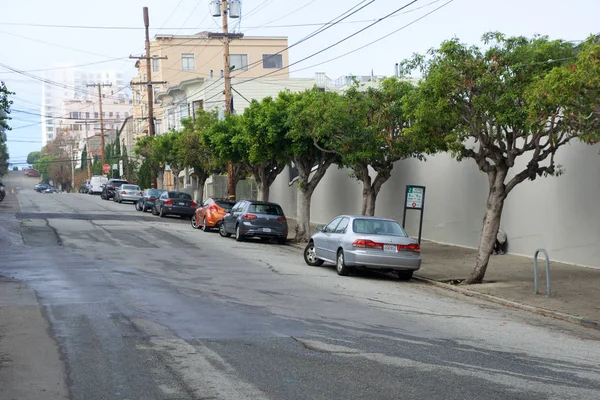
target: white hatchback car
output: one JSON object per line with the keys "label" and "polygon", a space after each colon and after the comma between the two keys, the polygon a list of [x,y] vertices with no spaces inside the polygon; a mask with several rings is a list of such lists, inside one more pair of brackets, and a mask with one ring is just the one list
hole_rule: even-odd
{"label": "white hatchback car", "polygon": [[88,187],[89,187],[88,193],[91,194],[97,194],[101,193],[104,187],[108,181],[108,178],[104,176],[100,175],[94,175],[91,179]]}

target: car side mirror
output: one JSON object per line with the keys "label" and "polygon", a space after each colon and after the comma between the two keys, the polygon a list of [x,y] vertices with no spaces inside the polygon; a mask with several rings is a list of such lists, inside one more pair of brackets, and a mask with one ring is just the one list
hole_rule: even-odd
{"label": "car side mirror", "polygon": [[320,232],[323,231],[324,227],[323,225],[317,225],[316,228],[316,230]]}

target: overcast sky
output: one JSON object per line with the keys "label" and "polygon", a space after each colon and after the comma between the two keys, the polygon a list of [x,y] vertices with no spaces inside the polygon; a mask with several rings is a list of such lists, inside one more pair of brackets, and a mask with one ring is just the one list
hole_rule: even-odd
{"label": "overcast sky", "polygon": [[[209,16],[209,0],[107,0],[99,1],[63,0],[2,0],[0,4],[0,30],[1,48],[0,63],[41,77],[41,70],[92,63],[87,69],[118,69],[130,77],[135,73],[133,60],[127,59],[130,54],[140,55],[144,49],[142,7],[149,6],[151,35],[159,33],[188,34],[205,30],[218,31],[221,22]],[[337,46],[289,68],[293,77],[313,77],[315,72],[324,72],[333,79],[349,74],[360,75],[392,75],[396,63],[416,52],[422,53],[446,39],[456,37],[467,43],[477,44],[483,32],[495,30],[514,35],[542,34],[569,40],[580,40],[599,31],[600,0],[452,0],[440,9],[448,0],[419,0],[396,16],[386,19]],[[235,29],[249,36],[264,35],[287,36],[292,44],[362,1],[302,0],[243,0],[240,26]],[[12,162],[24,161],[29,152],[39,150],[41,146],[41,130],[40,117],[16,111],[40,113],[41,83],[33,78],[11,72],[0,66],[0,80],[5,81],[9,89],[15,92],[11,125],[15,130],[8,132],[8,145]],[[377,0],[345,21],[290,49],[290,63],[298,61],[346,37],[406,4],[411,0]],[[327,61],[385,36],[383,40],[336,60]],[[423,16],[425,17],[393,34],[389,34]],[[43,27],[38,24],[61,25],[70,27]]]}

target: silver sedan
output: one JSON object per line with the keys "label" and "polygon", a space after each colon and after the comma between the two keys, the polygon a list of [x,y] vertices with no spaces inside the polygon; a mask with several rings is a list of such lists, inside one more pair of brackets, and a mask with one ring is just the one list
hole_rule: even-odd
{"label": "silver sedan", "polygon": [[124,201],[129,201],[134,202],[138,201],[139,197],[141,196],[142,192],[141,188],[137,185],[128,184],[124,184],[115,190],[115,194],[114,201],[121,203]]}
{"label": "silver sedan", "polygon": [[419,269],[421,264],[420,246],[416,240],[410,237],[395,220],[375,217],[347,215],[342,215],[335,218],[325,226],[317,226],[318,233],[312,236],[304,251],[304,259],[307,264],[313,266],[319,266],[326,262],[330,262],[336,264],[338,275],[348,275],[354,268],[359,266],[387,271],[396,271],[400,279],[407,280],[411,278],[414,271]]}

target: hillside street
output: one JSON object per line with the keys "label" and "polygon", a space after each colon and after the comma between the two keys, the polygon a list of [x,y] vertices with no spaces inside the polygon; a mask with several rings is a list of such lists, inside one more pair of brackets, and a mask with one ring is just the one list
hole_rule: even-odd
{"label": "hillside street", "polygon": [[4,178],[9,194],[0,208],[0,399],[86,399],[570,399],[597,399],[600,392],[600,331],[471,298],[413,280],[404,283],[391,275],[365,271],[350,277],[338,277],[333,266],[311,268],[305,264],[297,248],[253,241],[240,242],[190,228],[189,221],[136,212],[133,206],[104,201],[97,196],[78,194],[47,195],[34,192],[35,179],[23,177],[22,172],[11,172]]}

